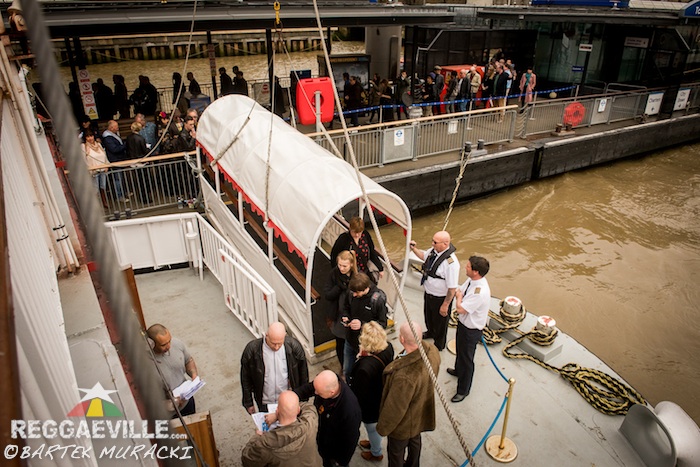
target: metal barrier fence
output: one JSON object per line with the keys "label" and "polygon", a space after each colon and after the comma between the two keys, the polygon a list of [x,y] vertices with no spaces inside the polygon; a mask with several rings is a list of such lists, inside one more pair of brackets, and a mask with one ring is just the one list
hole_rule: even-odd
{"label": "metal barrier fence", "polygon": [[96,186],[104,183],[105,189],[100,194],[106,214],[117,212],[133,213],[178,205],[182,208],[187,206],[192,207],[199,192],[199,181],[188,161],[189,157],[186,152],[168,155],[157,156],[144,163],[136,160],[123,162],[97,167],[91,171],[95,180]]}
{"label": "metal barrier fence", "polygon": [[[508,106],[501,108],[495,108],[390,122],[351,129],[348,135],[360,168],[379,166],[389,163],[461,150],[465,141],[471,141],[475,143],[480,139],[489,144],[513,140],[518,106]],[[327,132],[345,160],[350,159],[344,134],[341,129]],[[308,134],[322,147],[333,153],[331,144],[323,133]]]}
{"label": "metal barrier fence", "polygon": [[[664,89],[645,90],[590,96],[579,98],[558,99],[551,101],[537,101],[530,104],[525,108],[521,117],[523,125],[518,125],[516,136],[524,138],[531,135],[550,132],[554,130],[557,124],[563,123],[567,107],[574,102],[580,103],[585,111],[582,116],[580,123],[573,125],[574,128],[644,118],[646,106],[650,95],[664,91]],[[700,107],[700,84],[681,85],[682,90],[690,92],[686,107],[675,112],[687,112]]]}

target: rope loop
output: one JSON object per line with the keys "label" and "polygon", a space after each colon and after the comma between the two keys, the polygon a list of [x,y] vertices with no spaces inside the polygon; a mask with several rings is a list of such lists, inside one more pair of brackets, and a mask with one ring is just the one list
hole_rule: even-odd
{"label": "rope loop", "polygon": [[[489,312],[491,318],[504,327],[496,330],[484,329],[484,341],[490,344],[501,341],[500,334],[509,330],[513,330],[521,335],[503,348],[502,353],[506,358],[529,360],[548,370],[555,372],[568,381],[584,399],[596,409],[602,413],[610,415],[625,415],[633,404],[646,404],[645,399],[634,389],[605,372],[595,369],[583,367],[576,363],[568,363],[561,368],[551,365],[520,349],[516,352],[516,346],[527,339],[541,346],[548,346],[552,344],[558,335],[558,328],[548,334],[533,327],[530,331],[526,333],[519,330],[515,321],[509,323],[503,318],[504,312],[501,307],[501,316]],[[521,312],[524,316],[524,306]]]}

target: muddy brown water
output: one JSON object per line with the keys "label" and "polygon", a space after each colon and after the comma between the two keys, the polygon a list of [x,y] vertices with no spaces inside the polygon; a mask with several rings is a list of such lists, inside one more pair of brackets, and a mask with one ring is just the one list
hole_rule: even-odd
{"label": "muddy brown water", "polygon": [[[570,334],[608,364],[653,404],[666,399],[680,404],[696,421],[700,423],[700,326],[698,322],[700,298],[700,148],[700,143],[661,152],[644,157],[565,174],[504,191],[460,205],[452,213],[448,226],[461,261],[476,253],[490,260],[491,268],[488,277],[494,297],[516,295],[533,313],[552,315],[562,330]],[[442,227],[446,214],[445,209],[414,218],[413,235],[420,247],[427,248],[434,232]],[[392,256],[399,256],[402,234],[396,228],[383,229]]]}

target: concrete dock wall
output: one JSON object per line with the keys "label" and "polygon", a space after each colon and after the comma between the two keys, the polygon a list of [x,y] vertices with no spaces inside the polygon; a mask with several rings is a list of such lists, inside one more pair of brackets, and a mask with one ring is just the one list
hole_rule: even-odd
{"label": "concrete dock wall", "polygon": [[[482,156],[469,160],[460,185],[457,199],[464,199],[530,181],[535,148],[518,148],[511,150]],[[429,167],[375,178],[378,183],[399,195],[411,210],[434,206],[450,202],[455,188],[455,181],[460,171],[460,161],[448,163]]]}
{"label": "concrete dock wall", "polygon": [[[695,141],[700,139],[700,115],[696,114],[621,128],[580,136],[574,136],[557,139],[549,138],[533,143],[529,146],[485,155],[470,159],[460,185],[458,201],[517,185],[535,179],[560,174],[566,172]],[[411,210],[426,208],[451,202],[455,185],[460,169],[459,160],[373,178],[378,183],[401,196]]]}
{"label": "concrete dock wall", "polygon": [[661,149],[674,145],[686,143],[700,138],[700,115],[697,114],[621,128],[588,135],[571,137],[554,141],[549,141],[535,144],[540,159],[539,170],[535,163],[533,178],[544,177],[564,173],[569,171]]}

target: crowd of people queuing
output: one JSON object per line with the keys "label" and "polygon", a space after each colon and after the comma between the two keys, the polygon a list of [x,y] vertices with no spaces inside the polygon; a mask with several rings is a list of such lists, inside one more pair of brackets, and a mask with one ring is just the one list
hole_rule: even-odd
{"label": "crowd of people queuing", "polygon": [[459,112],[479,108],[504,107],[509,99],[516,96],[522,107],[532,102],[536,85],[536,76],[530,65],[524,73],[518,74],[514,65],[510,59],[499,58],[503,54],[497,54],[484,66],[473,65],[459,70],[445,70],[437,64],[423,79],[416,76],[417,84],[413,85],[411,78],[404,69],[393,82],[381,78],[379,74],[375,73],[369,83],[366,91],[359,82],[359,78],[344,73],[344,110],[349,111],[352,126],[357,126],[359,113],[369,112],[369,124],[375,120],[389,121],[408,117],[409,106],[418,104],[422,116],[428,116]]}

